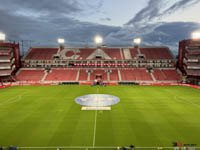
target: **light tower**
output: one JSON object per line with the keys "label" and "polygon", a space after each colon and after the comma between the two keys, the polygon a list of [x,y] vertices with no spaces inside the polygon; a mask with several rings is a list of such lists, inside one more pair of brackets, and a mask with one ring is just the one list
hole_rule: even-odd
{"label": "light tower", "polygon": [[65,40],[66,39],[58,38],[58,41],[59,47],[58,51],[56,55],[54,55],[54,58],[60,58],[60,51],[64,48]]}
{"label": "light tower", "polygon": [[97,46],[97,47],[102,45],[103,41],[103,38],[101,36],[97,35],[96,37],[95,35],[94,41]]}
{"label": "light tower", "polygon": [[139,46],[141,43],[141,38],[135,38],[134,40],[133,38],[133,43],[135,47],[139,47]]}
{"label": "light tower", "polygon": [[63,46],[64,46],[65,40],[61,38],[57,38],[59,39],[57,40],[60,47]]}
{"label": "light tower", "polygon": [[192,36],[192,39],[196,40],[200,40],[200,31],[195,31],[197,32],[193,32],[191,36]]}
{"label": "light tower", "polygon": [[3,43],[5,41],[6,37],[6,35],[4,33],[0,32],[0,43]]}

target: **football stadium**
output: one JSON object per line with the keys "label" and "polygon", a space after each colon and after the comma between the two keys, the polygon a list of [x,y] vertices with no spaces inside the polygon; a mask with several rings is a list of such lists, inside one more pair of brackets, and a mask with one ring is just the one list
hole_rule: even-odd
{"label": "football stadium", "polygon": [[33,46],[28,49],[25,54],[22,54],[22,47],[18,42],[6,40],[6,34],[2,32],[0,35],[0,150],[128,150],[140,149],[143,150],[168,150],[172,149],[177,150],[200,150],[200,32],[193,32],[190,39],[182,39],[177,47],[178,53],[177,58],[168,46],[145,46],[141,44],[143,42],[141,38],[134,38],[131,46],[110,46],[104,45],[104,37],[98,35],[94,37],[94,46],[69,46],[64,38],[57,38],[57,46]]}
{"label": "football stadium", "polygon": [[[18,44],[1,42],[0,47],[0,69],[1,83],[0,118],[1,122],[0,127],[0,141],[3,147],[11,145],[15,146],[19,149],[128,149],[127,147],[131,149],[138,148],[149,149],[181,147],[192,146],[197,148],[199,144],[200,134],[199,120],[200,112],[200,90],[199,84],[200,68],[198,67],[200,62],[200,40],[193,39],[180,41],[179,58],[180,59],[176,60],[168,47],[142,47],[136,42],[134,47],[107,47],[99,45],[91,48],[79,47],[64,47],[63,44],[64,39],[59,39],[59,47],[32,47],[22,59],[20,59]],[[98,44],[99,40],[95,40]]]}

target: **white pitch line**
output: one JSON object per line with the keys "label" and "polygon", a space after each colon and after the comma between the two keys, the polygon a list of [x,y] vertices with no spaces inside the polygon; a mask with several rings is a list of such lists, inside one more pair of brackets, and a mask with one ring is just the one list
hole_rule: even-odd
{"label": "white pitch line", "polygon": [[1,106],[8,104],[14,103],[20,100],[22,96],[20,95],[17,96],[8,100],[4,102],[0,103],[0,107]]}
{"label": "white pitch line", "polygon": [[178,100],[176,95],[175,98],[177,100],[180,102],[184,102],[183,103],[192,105],[198,107],[200,107],[200,105],[187,100],[180,97],[178,97]]}
{"label": "white pitch line", "polygon": [[96,126],[97,114],[97,109],[95,112],[95,119],[94,126],[94,130],[93,143],[93,149],[95,147],[95,143],[96,133]]}

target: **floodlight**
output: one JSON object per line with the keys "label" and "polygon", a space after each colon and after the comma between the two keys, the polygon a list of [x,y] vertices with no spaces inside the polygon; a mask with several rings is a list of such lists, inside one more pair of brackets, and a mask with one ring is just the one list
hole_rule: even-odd
{"label": "floodlight", "polygon": [[193,32],[192,35],[192,39],[200,39],[200,31],[198,32]]}
{"label": "floodlight", "polygon": [[95,36],[94,41],[96,44],[102,44],[103,42],[103,38],[102,37],[98,35],[99,36]]}
{"label": "floodlight", "polygon": [[141,43],[141,39],[139,38],[137,38],[133,40],[133,43],[137,45],[139,45]]}
{"label": "floodlight", "polygon": [[5,41],[5,36],[6,38],[5,34],[0,32],[0,41]]}
{"label": "floodlight", "polygon": [[59,45],[60,44],[64,44],[65,42],[65,40],[60,38],[58,40]]}

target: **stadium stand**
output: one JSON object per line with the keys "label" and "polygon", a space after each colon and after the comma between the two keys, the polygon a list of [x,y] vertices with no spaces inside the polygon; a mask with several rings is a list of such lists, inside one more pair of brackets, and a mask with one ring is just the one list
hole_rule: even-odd
{"label": "stadium stand", "polygon": [[[15,76],[15,80],[19,81],[54,82],[69,82],[90,83],[97,79],[107,83],[112,82],[112,83],[125,82],[175,82],[173,81],[180,82],[180,74],[177,72],[175,59],[167,47],[106,47],[87,48],[81,47],[62,47],[58,48],[44,47],[32,47],[23,58],[21,62],[22,67]],[[8,74],[12,77],[12,72],[8,71],[8,69],[14,70],[16,65],[15,60],[14,54],[10,48],[5,49],[1,49],[0,54],[0,68],[3,75]],[[193,67],[199,67],[198,61],[196,62],[191,62],[189,66],[192,64]]]}
{"label": "stadium stand", "polygon": [[200,40],[195,40],[189,39],[191,40],[184,40],[179,42],[179,49],[178,62],[178,66],[182,72],[186,77],[185,82],[192,84],[195,84],[200,85],[200,50]]}
{"label": "stadium stand", "polygon": [[112,59],[117,60],[121,60],[122,58],[121,54],[120,53],[120,48],[104,48],[102,49],[107,55],[108,53],[108,56]]}
{"label": "stadium stand", "polygon": [[31,48],[29,52],[28,51],[28,55],[26,55],[25,59],[32,60],[48,60],[52,59],[53,55],[55,55],[57,53],[58,49],[59,48]]}
{"label": "stadium stand", "polygon": [[153,81],[153,80],[149,72],[148,73],[146,69],[139,69],[135,68],[137,69],[122,69],[120,70],[121,76],[121,80],[124,81]]}
{"label": "stadium stand", "polygon": [[88,81],[88,70],[85,69],[81,70],[83,69],[80,70],[79,79],[77,80],[82,81]]}
{"label": "stadium stand", "polygon": [[130,48],[131,57],[134,59],[136,59],[136,57],[138,54],[138,52],[136,48]]}
{"label": "stadium stand", "polygon": [[145,55],[146,57],[146,59],[152,59],[150,60],[157,59],[173,59],[173,57],[170,51],[167,47],[162,47],[160,48],[140,48],[141,53]]}
{"label": "stadium stand", "polygon": [[112,69],[109,73],[110,81],[119,81],[119,79],[118,70],[116,69]]}
{"label": "stadium stand", "polygon": [[159,81],[180,81],[181,77],[179,73],[178,74],[177,70],[167,69],[155,69],[154,71],[153,69],[153,74],[156,80]]}
{"label": "stadium stand", "polygon": [[19,81],[41,81],[44,75],[45,74],[44,69],[26,69],[22,68],[22,70],[21,68],[15,77],[16,80]]}
{"label": "stadium stand", "polygon": [[52,68],[50,72],[48,74],[45,79],[45,81],[76,81],[77,75],[78,70],[77,69],[73,69],[57,68]]}
{"label": "stadium stand", "polygon": [[18,69],[19,67],[20,58],[19,55],[19,44],[11,43],[0,43],[0,78],[3,79],[3,82],[13,81],[12,74],[13,76]]}

